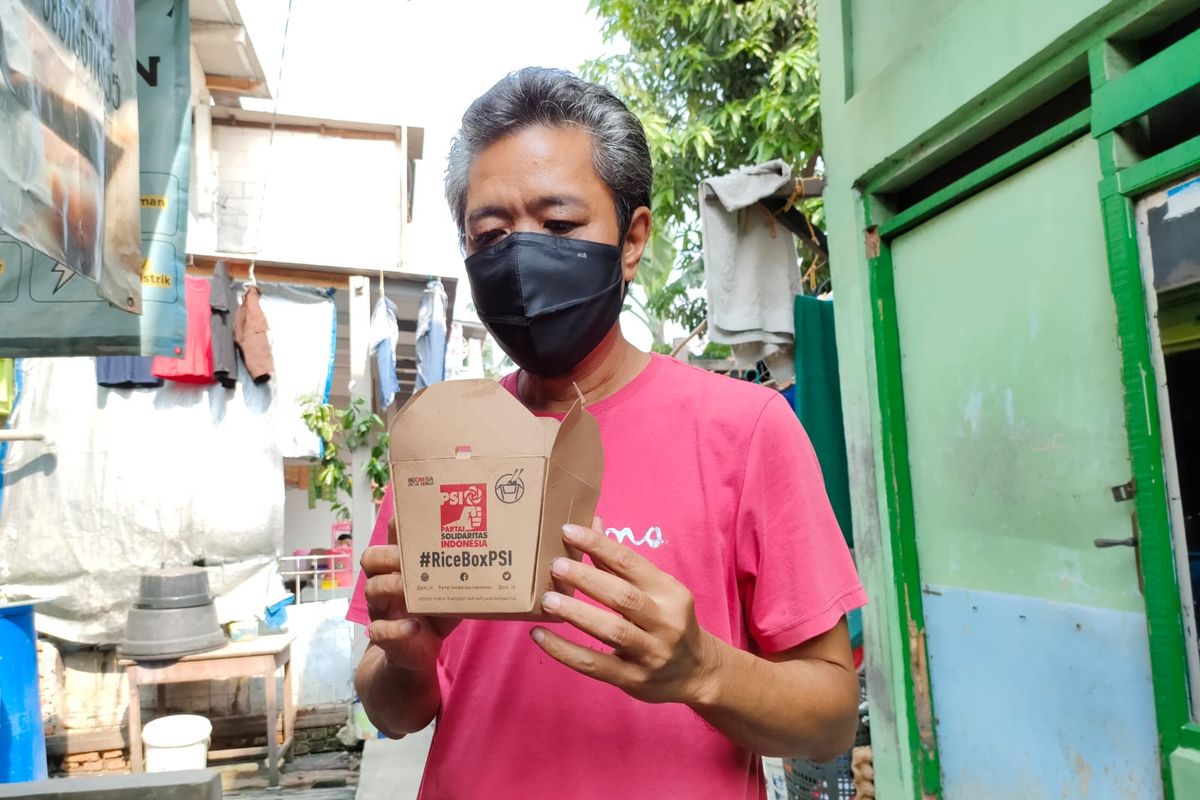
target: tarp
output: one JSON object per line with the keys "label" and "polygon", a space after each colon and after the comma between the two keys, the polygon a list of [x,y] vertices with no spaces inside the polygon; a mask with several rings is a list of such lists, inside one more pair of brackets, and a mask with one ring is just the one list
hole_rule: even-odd
{"label": "tarp", "polygon": [[[136,9],[138,66],[137,113],[140,123],[140,221],[139,294],[143,312],[140,317],[115,308],[97,295],[96,285],[59,266],[54,258],[11,236],[0,235],[0,319],[0,355],[21,356],[112,354],[167,354],[183,344],[186,322],[183,288],[190,164],[191,113],[188,5],[186,0],[138,0]],[[0,83],[0,125],[5,123],[5,92]],[[131,196],[129,200],[136,227],[139,201]],[[0,159],[11,157],[11,145],[0,144]],[[4,166],[0,163],[0,199],[4,194]],[[16,1],[0,0],[1,8]]]}
{"label": "tarp", "polygon": [[268,598],[274,558],[282,548],[284,488],[281,463],[285,455],[315,455],[320,441],[305,428],[299,410],[301,396],[326,392],[333,354],[335,308],[328,293],[299,288],[261,285],[277,371],[269,384],[255,385],[242,366],[236,389],[168,383],[160,389],[110,389],[97,387],[93,358],[21,359],[22,389],[10,428],[44,433],[48,442],[12,442],[2,465],[4,493],[0,514],[0,586],[10,593],[58,598],[38,607],[38,630],[60,638],[83,643],[119,642],[127,610],[137,591],[136,574],[143,569],[190,564],[202,559],[208,565],[219,612],[227,618],[261,611]]}
{"label": "tarp", "polygon": [[136,80],[134,0],[0,0],[0,128],[5,134],[0,140],[0,228],[69,270],[95,283],[91,290],[127,312],[141,313],[141,256],[138,213],[139,133]]}

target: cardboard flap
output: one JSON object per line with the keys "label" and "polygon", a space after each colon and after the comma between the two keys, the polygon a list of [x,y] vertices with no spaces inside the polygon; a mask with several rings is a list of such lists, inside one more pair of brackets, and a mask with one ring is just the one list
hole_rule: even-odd
{"label": "cardboard flap", "polygon": [[389,427],[390,458],[394,461],[456,457],[462,448],[469,448],[470,457],[545,456],[545,436],[542,423],[502,386],[495,381],[482,379],[441,382],[417,392],[400,410]]}
{"label": "cardboard flap", "polygon": [[559,431],[559,421],[553,417],[538,417],[543,427],[543,453],[546,457],[550,457]]}
{"label": "cardboard flap", "polygon": [[594,417],[576,402],[561,423],[550,455],[552,461],[598,492],[600,488],[603,473],[604,459],[598,424]]}

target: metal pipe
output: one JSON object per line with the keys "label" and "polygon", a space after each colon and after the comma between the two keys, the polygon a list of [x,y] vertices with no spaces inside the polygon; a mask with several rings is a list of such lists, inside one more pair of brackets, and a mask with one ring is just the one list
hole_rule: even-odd
{"label": "metal pipe", "polygon": [[0,441],[45,441],[46,437],[43,433],[30,431],[8,430],[0,430]]}

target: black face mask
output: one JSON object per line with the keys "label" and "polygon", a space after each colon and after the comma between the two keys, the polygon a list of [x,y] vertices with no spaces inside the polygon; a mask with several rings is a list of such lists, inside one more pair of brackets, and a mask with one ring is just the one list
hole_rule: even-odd
{"label": "black face mask", "polygon": [[478,316],[506,354],[521,368],[538,376],[553,377],[565,374],[591,353],[616,323],[622,308],[624,288],[620,248],[610,245],[543,234],[522,232],[510,234],[497,244],[464,260]]}

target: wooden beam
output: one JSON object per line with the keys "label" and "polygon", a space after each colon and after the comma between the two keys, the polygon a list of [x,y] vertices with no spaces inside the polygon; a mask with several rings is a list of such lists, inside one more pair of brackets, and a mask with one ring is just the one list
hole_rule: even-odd
{"label": "wooden beam", "polygon": [[[255,268],[256,278],[265,281],[326,288],[347,289],[349,277],[360,275],[374,278],[378,276],[379,268],[356,268],[344,269],[312,268],[273,265],[259,261]],[[230,275],[235,280],[248,280],[249,258],[220,256],[192,256],[193,262],[188,264],[187,273],[194,276],[211,277],[217,260],[224,260]],[[399,281],[408,283],[414,289],[418,286],[423,288],[426,281],[425,277],[389,272],[385,273],[388,281]]]}
{"label": "wooden beam", "polygon": [[241,78],[230,76],[215,75],[206,73],[204,77],[207,89],[211,92],[230,92],[242,95],[261,94],[265,88],[264,83],[255,79]]}
{"label": "wooden beam", "polygon": [[[285,123],[277,123],[274,128],[278,132],[287,132],[313,134],[349,139],[380,141],[395,141],[395,132],[364,130],[333,126],[317,125],[301,125]],[[247,120],[234,117],[221,117],[213,116],[212,125],[230,127],[258,129],[271,129],[270,123],[256,120]],[[231,89],[222,89],[226,91],[234,91]],[[213,90],[211,84],[208,89]]]}

